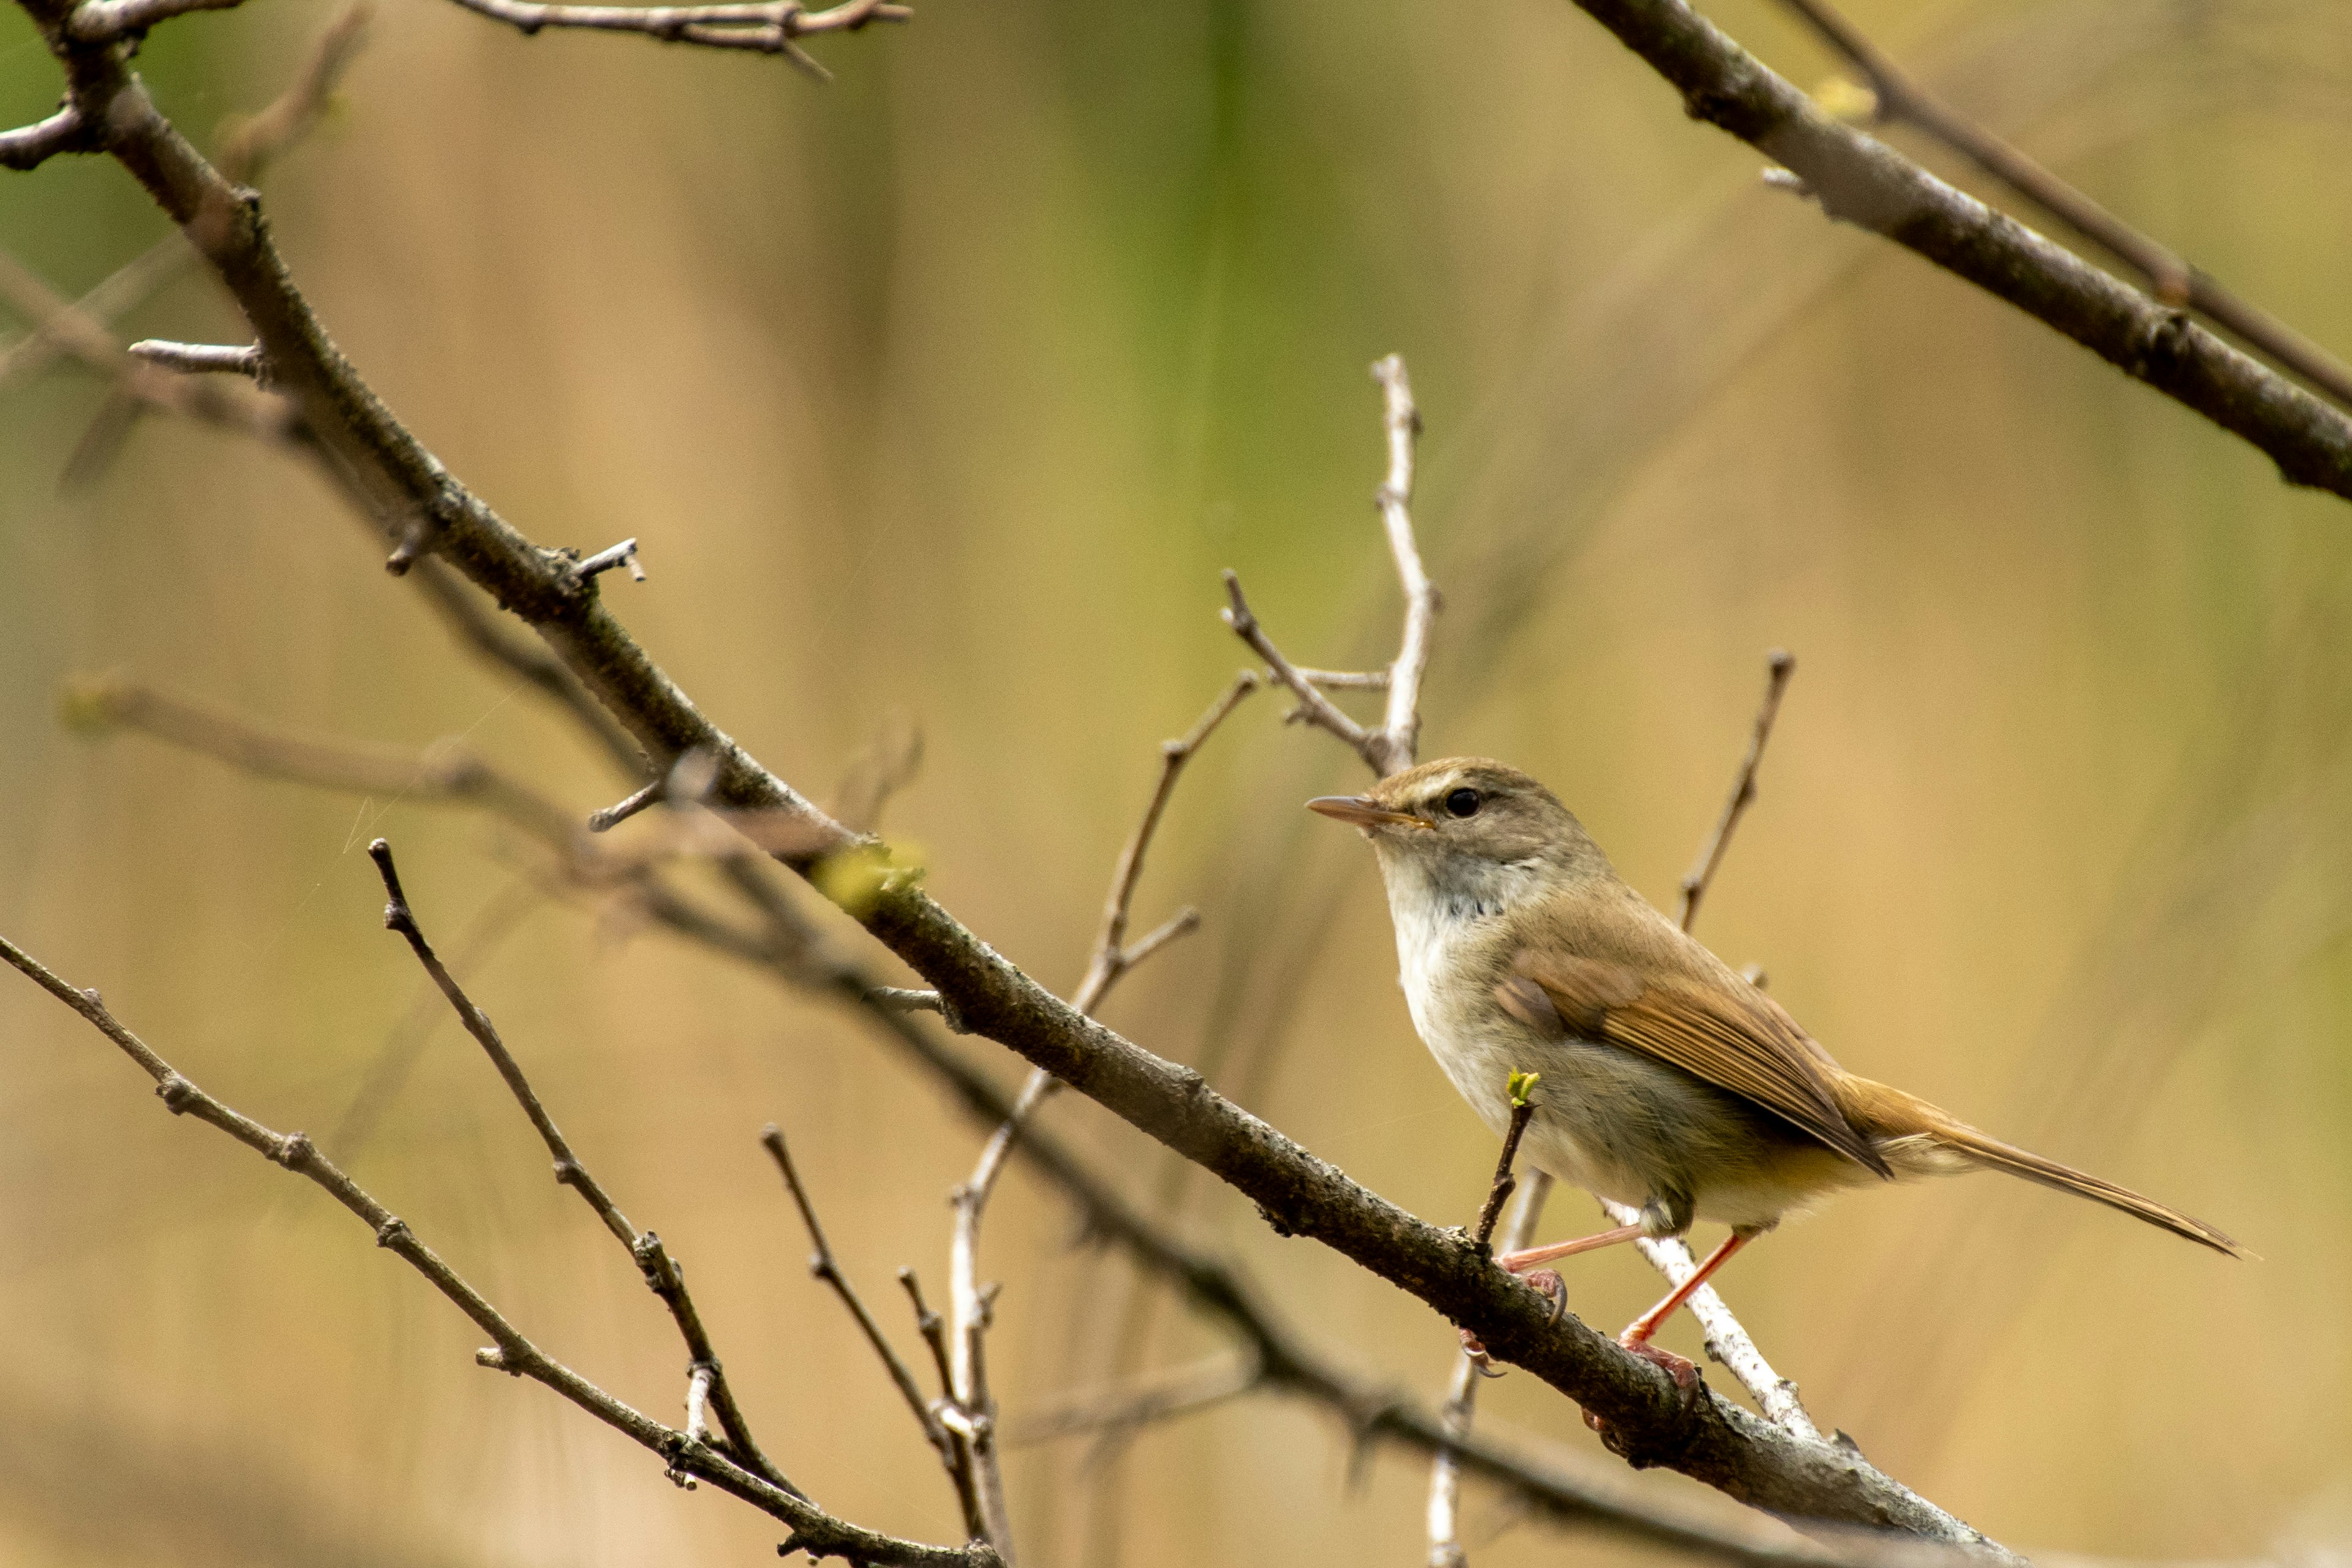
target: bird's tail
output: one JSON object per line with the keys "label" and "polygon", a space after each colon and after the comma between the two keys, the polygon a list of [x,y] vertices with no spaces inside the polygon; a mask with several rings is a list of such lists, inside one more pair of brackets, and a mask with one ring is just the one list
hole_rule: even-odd
{"label": "bird's tail", "polygon": [[2079,1194],[2119,1210],[2183,1237],[2238,1258],[2254,1256],[2231,1237],[2209,1225],[2126,1188],[2001,1142],[1962,1124],[1941,1119],[1929,1134],[1933,1140],[1977,1167],[2001,1171],[2056,1189]]}

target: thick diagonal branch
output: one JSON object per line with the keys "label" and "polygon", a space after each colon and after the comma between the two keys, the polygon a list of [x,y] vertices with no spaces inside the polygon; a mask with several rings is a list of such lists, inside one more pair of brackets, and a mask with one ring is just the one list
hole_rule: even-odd
{"label": "thick diagonal branch", "polygon": [[1878,141],[1831,117],[1681,0],[1573,0],[1675,88],[1687,112],[1742,140],[1796,174],[1830,216],[1882,235],[2023,311],[2265,453],[2286,480],[2352,499],[2352,417],[2232,346],[2173,308],[2148,298],[2046,237],[1942,181]]}
{"label": "thick diagonal branch", "polygon": [[1879,120],[1907,123],[1933,137],[2141,273],[2159,300],[2192,308],[2344,405],[2352,405],[2352,369],[2304,335],[2233,293],[2158,242],[2136,229],[2033,159],[1958,112],[1922,86],[1825,0],[1783,0],[1821,38],[1861,72],[1872,89]]}

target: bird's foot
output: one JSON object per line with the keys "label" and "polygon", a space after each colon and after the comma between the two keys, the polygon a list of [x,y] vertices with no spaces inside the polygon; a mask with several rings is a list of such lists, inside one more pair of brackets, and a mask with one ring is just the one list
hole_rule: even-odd
{"label": "bird's foot", "polygon": [[1630,1329],[1619,1341],[1621,1347],[1636,1357],[1659,1367],[1669,1374],[1686,1399],[1695,1394],[1700,1382],[1698,1371],[1693,1361],[1657,1346],[1645,1336],[1637,1338]]}
{"label": "bird's foot", "polygon": [[1493,1365],[1491,1356],[1476,1335],[1467,1329],[1459,1330],[1464,1354],[1478,1375],[1489,1378],[1499,1378],[1504,1374]]}

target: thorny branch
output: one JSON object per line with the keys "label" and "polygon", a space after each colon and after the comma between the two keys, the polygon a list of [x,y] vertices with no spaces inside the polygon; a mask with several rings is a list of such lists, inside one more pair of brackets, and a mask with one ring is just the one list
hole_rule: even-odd
{"label": "thorny branch", "polygon": [[[1270,678],[1288,689],[1297,700],[1288,719],[1321,727],[1357,752],[1377,776],[1386,777],[1413,765],[1420,731],[1419,689],[1430,658],[1431,637],[1441,598],[1422,565],[1409,509],[1414,483],[1414,452],[1421,424],[1402,357],[1391,353],[1374,363],[1370,372],[1383,390],[1383,423],[1389,461],[1375,498],[1406,603],[1398,655],[1384,672],[1357,673],[1303,669],[1291,664],[1273,642],[1246,601],[1237,574],[1228,569],[1222,576],[1230,599],[1222,619],[1265,663]],[[1386,689],[1383,722],[1377,729],[1360,725],[1323,694],[1322,687]]]}
{"label": "thorny branch", "polygon": [[2239,297],[2156,240],[2129,226],[2047,168],[1945,103],[1902,69],[1826,0],[1782,0],[1832,49],[1862,74],[1871,89],[1876,120],[1910,123],[2016,191],[2139,272],[2163,304],[2192,308],[2344,405],[2352,406],[2352,369],[2288,325]]}
{"label": "thorny branch", "polygon": [[2,936],[0,956],[104,1034],[155,1081],[159,1097],[174,1114],[194,1116],[318,1185],[373,1230],[378,1245],[407,1262],[494,1342],[475,1357],[481,1365],[537,1381],[660,1457],[673,1473],[699,1478],[790,1526],[792,1549],[913,1568],[992,1568],[997,1559],[983,1542],[952,1549],[898,1540],[842,1521],[745,1467],[719,1447],[653,1420],[544,1353],[394,1215],[332,1163],[300,1131],[280,1135],[205,1092],[113,1016],[95,990],[77,990]]}
{"label": "thorny branch", "polygon": [[625,1249],[649,1286],[668,1309],[689,1353],[689,1385],[698,1394],[690,1403],[698,1409],[705,1396],[718,1414],[727,1452],[738,1462],[780,1489],[805,1497],[768,1458],[753,1437],[684,1280],[682,1269],[655,1233],[635,1231],[609,1194],[577,1157],[486,1014],[470,999],[431,947],[404,894],[388,841],[378,837],[368,847],[388,896],[383,924],[404,939],[419,963],[486,1054],[550,1151],[557,1183],[574,1188]]}

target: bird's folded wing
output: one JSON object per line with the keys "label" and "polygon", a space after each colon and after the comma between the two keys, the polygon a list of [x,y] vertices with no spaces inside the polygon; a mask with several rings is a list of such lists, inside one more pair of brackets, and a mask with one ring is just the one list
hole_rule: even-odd
{"label": "bird's folded wing", "polygon": [[1570,1034],[1625,1047],[1673,1066],[1769,1110],[1832,1149],[1884,1176],[1891,1173],[1871,1142],[1848,1121],[1838,1107],[1822,1065],[1822,1056],[1783,1010],[1764,997],[1734,997],[1700,979],[1643,972],[1628,964],[1565,954],[1528,952],[1518,958],[1515,976],[1497,988],[1498,1001],[1525,1020],[1547,1005]]}

